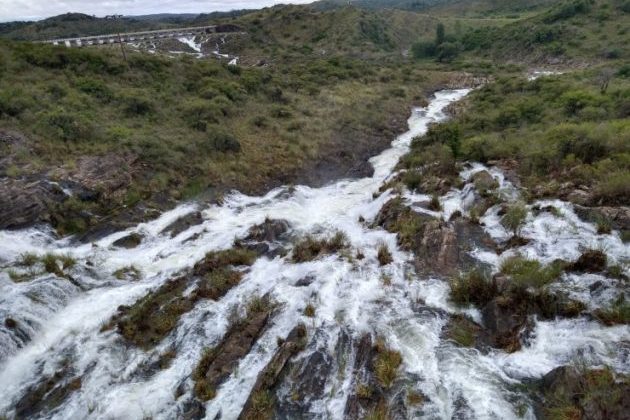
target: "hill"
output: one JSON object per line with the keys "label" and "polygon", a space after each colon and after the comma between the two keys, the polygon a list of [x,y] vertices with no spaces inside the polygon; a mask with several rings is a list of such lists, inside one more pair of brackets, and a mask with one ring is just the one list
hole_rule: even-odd
{"label": "hill", "polygon": [[13,22],[0,24],[0,36],[16,40],[39,40],[107,34],[121,32],[152,30],[178,26],[186,22],[192,21],[195,17],[181,16],[175,20],[173,16],[164,15],[146,16],[138,18],[131,17],[109,18],[101,18],[79,13],[69,13],[34,22]]}

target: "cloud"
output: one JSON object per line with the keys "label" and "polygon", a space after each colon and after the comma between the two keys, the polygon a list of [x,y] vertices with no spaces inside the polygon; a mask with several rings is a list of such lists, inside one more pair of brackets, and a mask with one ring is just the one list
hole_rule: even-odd
{"label": "cloud", "polygon": [[68,12],[79,12],[99,16],[115,14],[134,15],[140,15],[158,13],[206,13],[214,11],[225,11],[239,9],[255,9],[269,6],[280,3],[308,3],[312,0],[226,0],[115,0],[96,1],[76,0],[0,0],[0,21],[25,20],[36,20]]}

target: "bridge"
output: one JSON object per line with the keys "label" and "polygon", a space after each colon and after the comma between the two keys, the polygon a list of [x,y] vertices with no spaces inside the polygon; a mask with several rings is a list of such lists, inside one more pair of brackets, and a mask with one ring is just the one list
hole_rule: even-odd
{"label": "bridge", "polygon": [[[131,42],[145,40],[169,38],[221,32],[233,32],[227,28],[212,26],[202,26],[198,27],[192,27],[136,32],[81,37],[54,39],[41,42],[57,45],[64,45],[67,47],[78,47],[90,45],[99,45],[112,44],[122,42]],[[226,27],[232,25],[222,25]]]}

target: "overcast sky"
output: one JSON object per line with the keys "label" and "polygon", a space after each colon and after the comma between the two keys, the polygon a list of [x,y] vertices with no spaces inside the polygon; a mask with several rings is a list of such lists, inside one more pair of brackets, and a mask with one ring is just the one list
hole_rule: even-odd
{"label": "overcast sky", "polygon": [[260,8],[280,3],[308,3],[314,0],[195,0],[106,0],[102,1],[86,0],[0,0],[0,21],[27,20],[36,20],[68,12],[81,12],[87,14],[101,16],[112,14],[137,15],[160,13],[205,13],[215,11],[224,11],[248,8]]}

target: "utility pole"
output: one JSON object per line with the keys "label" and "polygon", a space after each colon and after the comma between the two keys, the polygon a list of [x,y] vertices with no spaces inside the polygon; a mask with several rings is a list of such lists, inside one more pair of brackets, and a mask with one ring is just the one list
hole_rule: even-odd
{"label": "utility pole", "polygon": [[123,58],[126,64],[128,65],[128,63],[124,47],[122,39],[120,33],[120,31],[118,31],[118,40],[120,45]]}
{"label": "utility pole", "polygon": [[[129,65],[128,62],[122,39],[119,28],[117,31],[118,38],[118,42],[119,42],[123,58],[126,64]],[[120,21],[120,19],[124,16],[122,15],[114,15],[111,17],[113,17],[115,21]]]}

